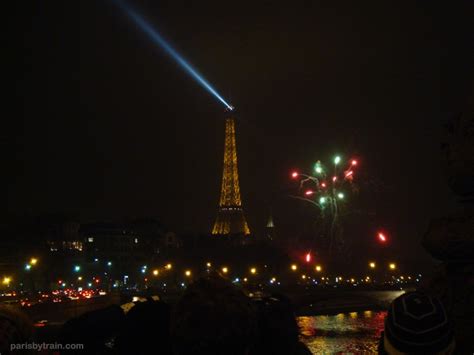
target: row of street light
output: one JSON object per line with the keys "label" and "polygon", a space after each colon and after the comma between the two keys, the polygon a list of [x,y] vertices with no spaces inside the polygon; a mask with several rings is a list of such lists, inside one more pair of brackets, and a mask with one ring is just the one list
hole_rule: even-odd
{"label": "row of street light", "polygon": [[[25,266],[25,270],[29,271],[38,264],[38,259],[33,257],[29,261]],[[12,278],[9,276],[3,276],[2,284],[8,287],[12,281]],[[387,264],[389,270],[396,270],[397,266],[395,262],[391,262]],[[224,275],[228,274],[230,270],[228,266],[222,266],[220,270]],[[258,273],[257,268],[254,266],[249,268],[250,275],[255,275]],[[296,264],[290,264],[290,271],[296,272],[300,267]],[[319,273],[323,271],[323,266],[318,264],[314,266],[314,270]],[[368,265],[370,269],[376,269],[377,265],[375,261],[370,261]],[[192,272],[189,268],[184,271],[184,276],[188,277],[188,278],[192,276]],[[168,263],[162,268],[168,271],[172,269],[173,267],[172,263]],[[74,265],[73,268],[74,272],[78,273],[82,270],[80,265]],[[161,270],[157,269],[152,270],[152,274],[156,277],[160,275],[160,271]],[[147,266],[146,265],[141,268],[142,274],[146,274],[147,270]],[[209,270],[212,266],[212,262],[206,262],[206,268]],[[112,262],[108,261],[107,266],[112,266]],[[79,281],[83,278],[80,275],[78,279]]]}

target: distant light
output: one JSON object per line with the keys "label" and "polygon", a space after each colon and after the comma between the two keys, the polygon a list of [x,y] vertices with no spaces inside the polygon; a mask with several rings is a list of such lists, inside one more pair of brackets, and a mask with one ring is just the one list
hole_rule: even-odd
{"label": "distant light", "polygon": [[390,262],[389,267],[391,270],[395,270],[396,268],[396,264],[395,263],[391,263]]}
{"label": "distant light", "polygon": [[344,194],[342,193],[338,193],[338,195],[337,195],[339,199],[343,199],[344,198]]}
{"label": "distant light", "polygon": [[146,269],[141,269],[141,271],[144,275],[146,273]]}
{"label": "distant light", "polygon": [[62,287],[65,287],[66,285],[66,283],[62,283]]}
{"label": "distant light", "polygon": [[110,266],[112,265],[112,262],[110,261],[108,261],[107,265]]}
{"label": "distant light", "polygon": [[386,242],[387,240],[386,235],[385,237],[384,233],[380,232],[378,234],[378,239],[382,242]]}
{"label": "distant light", "polygon": [[82,276],[79,276],[78,279],[80,281],[83,279]]}
{"label": "distant light", "polygon": [[325,182],[322,182],[321,185],[321,187],[325,188],[327,186]]}
{"label": "distant light", "polygon": [[94,262],[98,262],[99,260],[100,259],[96,258],[95,257]]}
{"label": "distant light", "polygon": [[185,272],[185,276],[188,277],[192,276],[191,275],[191,271],[190,270],[186,270]]}
{"label": "distant light", "polygon": [[311,262],[311,256],[310,252],[308,252],[305,257],[305,259],[307,263]]}
{"label": "distant light", "polygon": [[374,269],[376,267],[376,263],[374,262],[370,262],[369,265],[370,268]]}
{"label": "distant light", "polygon": [[226,267],[222,267],[222,271],[224,274],[228,273],[228,268]]}
{"label": "distant light", "polygon": [[317,265],[315,269],[316,269],[317,272],[321,272],[322,270],[322,269],[321,265]]}
{"label": "distant light", "polygon": [[306,196],[310,196],[310,195],[314,194],[314,191],[310,190],[307,190],[305,193]]}
{"label": "distant light", "polygon": [[332,180],[334,183],[337,179],[337,176],[333,176]]}
{"label": "distant light", "polygon": [[297,173],[299,172],[294,171],[296,172],[292,172],[291,175],[292,178],[297,178],[299,174]]}
{"label": "distant light", "polygon": [[168,270],[172,269],[172,265],[173,264],[169,263],[164,267]]}
{"label": "distant light", "polygon": [[36,265],[38,261],[38,259],[36,258],[31,258],[30,263],[32,265]]}
{"label": "distant light", "polygon": [[339,164],[339,163],[341,160],[340,156],[336,156],[334,160],[334,162],[336,165]]}
{"label": "distant light", "polygon": [[345,174],[345,177],[349,177],[353,175],[353,171],[351,169],[349,172],[348,170]]}
{"label": "distant light", "polygon": [[74,269],[75,272],[79,272],[81,269],[82,268],[78,265],[76,265],[75,264]]}
{"label": "distant light", "polygon": [[296,271],[298,267],[297,266],[296,264],[292,264],[291,266],[291,270]]}
{"label": "distant light", "polygon": [[3,284],[8,286],[10,284],[11,280],[11,278],[9,277],[4,277],[2,282]]}
{"label": "distant light", "polygon": [[351,164],[352,166],[356,166],[358,164],[357,160],[353,159],[351,162]]}
{"label": "distant light", "polygon": [[159,272],[156,268],[154,271],[153,269],[153,275],[156,276],[160,273]]}
{"label": "distant light", "polygon": [[252,274],[256,274],[257,271],[255,267],[252,267],[250,270],[250,271]]}
{"label": "distant light", "polygon": [[25,266],[25,270],[30,270],[32,266],[30,265],[32,264],[26,264]]}
{"label": "distant light", "polygon": [[301,275],[302,280],[303,279],[306,279],[306,275],[302,274],[304,275]]}
{"label": "distant light", "polygon": [[326,202],[326,198],[324,197],[320,197],[319,201],[321,205],[322,204],[325,204]]}
{"label": "distant light", "polygon": [[213,265],[209,262],[206,263],[207,268],[209,268]]}
{"label": "distant light", "polygon": [[92,283],[88,283],[88,287],[92,287]]}
{"label": "distant light", "polygon": [[234,282],[238,282],[241,280],[239,278],[235,278],[234,281]]}

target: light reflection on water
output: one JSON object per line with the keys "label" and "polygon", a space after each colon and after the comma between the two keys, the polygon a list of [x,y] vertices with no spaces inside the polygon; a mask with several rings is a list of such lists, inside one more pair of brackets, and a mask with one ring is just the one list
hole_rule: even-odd
{"label": "light reflection on water", "polygon": [[370,353],[377,353],[377,350],[380,334],[383,330],[386,311],[364,311],[360,312],[343,313],[336,315],[304,316],[296,318],[300,327],[301,339],[308,347],[313,354],[332,354],[347,353],[351,354]]}

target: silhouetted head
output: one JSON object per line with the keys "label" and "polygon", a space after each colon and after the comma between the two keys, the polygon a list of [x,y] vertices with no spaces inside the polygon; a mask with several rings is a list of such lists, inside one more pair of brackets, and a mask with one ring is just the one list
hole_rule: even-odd
{"label": "silhouetted head", "polygon": [[118,354],[134,354],[138,355],[145,354],[170,354],[170,336],[169,332],[170,320],[170,306],[160,301],[155,301],[150,298],[145,302],[137,302],[126,315],[124,325],[115,341],[115,348]]}
{"label": "silhouetted head", "polygon": [[294,313],[293,307],[289,299],[282,295],[271,295],[273,296],[256,299],[254,302],[258,311],[258,340],[251,354],[264,354],[285,355],[295,353],[297,348],[302,347],[298,342],[299,330]]}
{"label": "silhouetted head", "polygon": [[451,354],[454,349],[454,338],[452,325],[440,300],[419,292],[410,292],[402,295],[395,299],[390,306],[385,321],[384,331],[381,338],[379,349],[379,353],[384,354]]}
{"label": "silhouetted head", "polygon": [[85,349],[69,350],[65,353],[69,354],[100,353],[106,350],[105,342],[116,336],[124,320],[123,310],[118,305],[113,305],[101,309],[88,312],[67,321],[60,330],[59,341],[63,344],[83,344]]}
{"label": "silhouetted head", "polygon": [[198,280],[189,286],[177,304],[172,317],[172,333],[173,349],[177,355],[219,354],[234,355],[247,354],[256,337],[256,314],[249,298],[240,290],[226,280],[217,276],[213,275]]}
{"label": "silhouetted head", "polygon": [[[31,339],[33,334],[33,328],[29,318],[18,309],[8,306],[0,306],[0,354],[10,354],[11,346],[13,344],[21,344],[32,340]],[[28,353],[27,351],[18,351],[17,354]]]}

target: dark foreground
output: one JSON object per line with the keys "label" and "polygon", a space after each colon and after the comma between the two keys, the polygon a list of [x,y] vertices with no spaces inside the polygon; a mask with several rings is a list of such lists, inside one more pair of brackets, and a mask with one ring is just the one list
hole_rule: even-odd
{"label": "dark foreground", "polygon": [[[302,289],[287,294],[295,306],[301,341],[306,344],[312,353],[325,353],[348,352],[356,353],[376,351],[380,333],[383,329],[383,322],[389,303],[404,292],[399,290],[371,290],[347,290],[329,289],[307,290]],[[46,310],[33,307],[28,310],[29,317],[36,323],[36,329],[41,341],[54,342],[62,325],[69,318],[116,303],[124,303],[128,297],[116,295],[109,295],[95,300],[77,301],[66,304],[57,304],[55,309]],[[166,301],[173,304],[179,295],[169,294],[162,297]]]}

